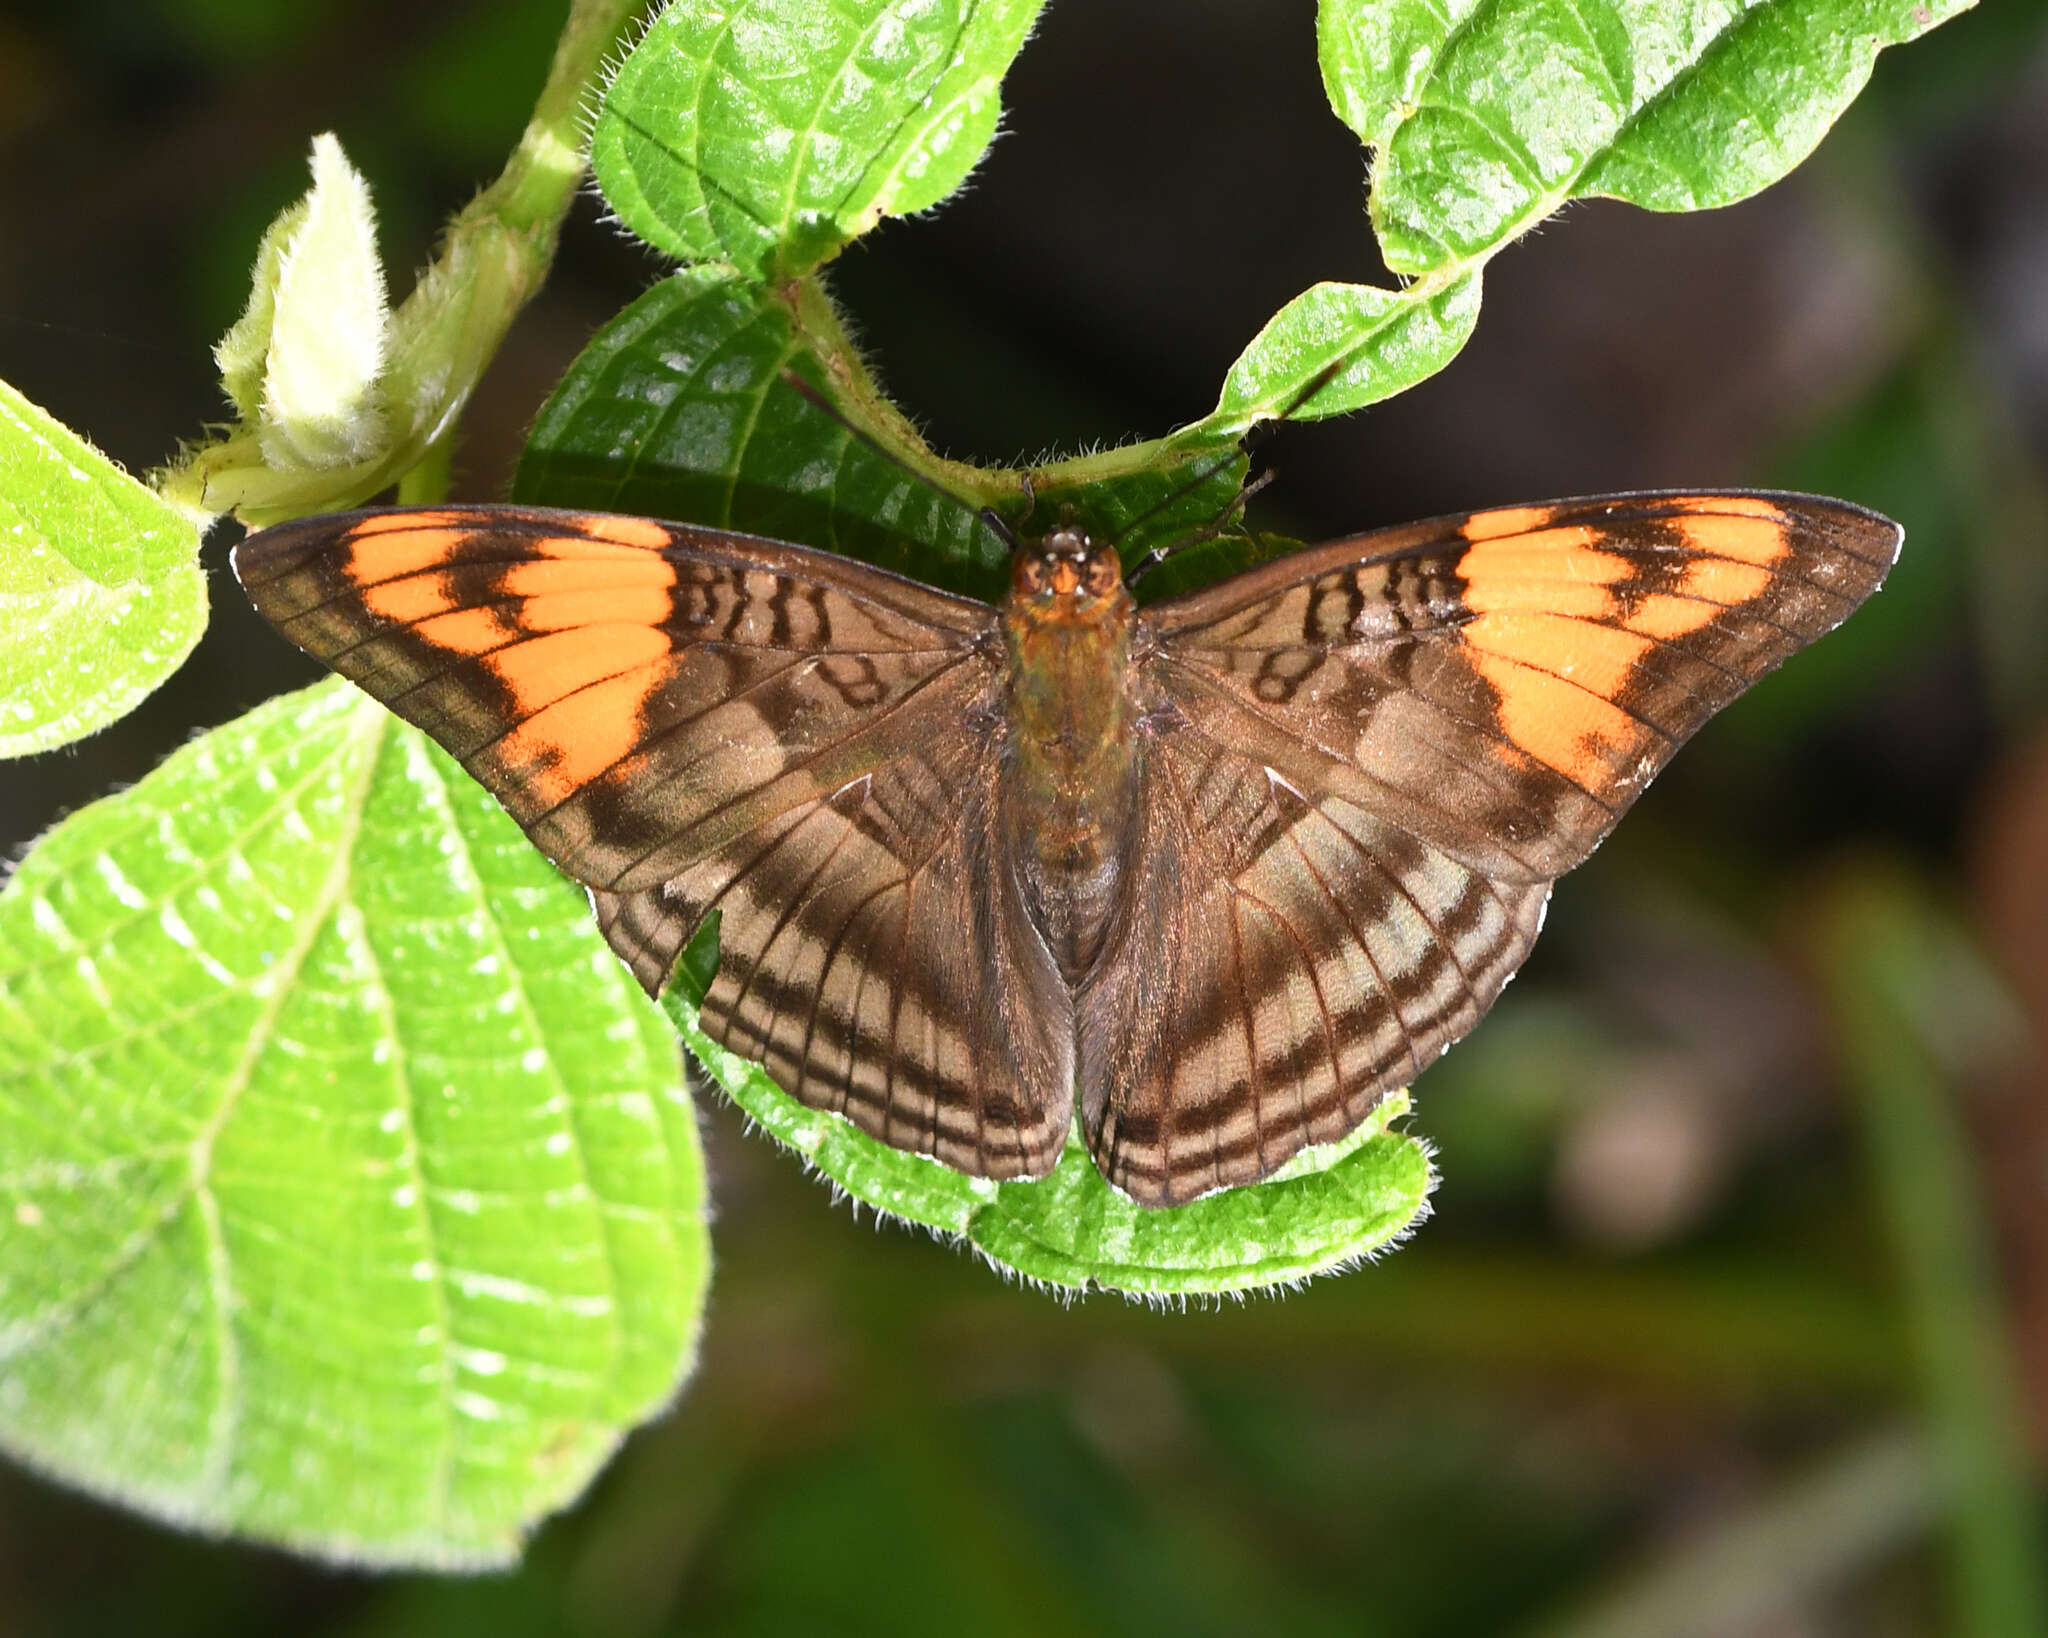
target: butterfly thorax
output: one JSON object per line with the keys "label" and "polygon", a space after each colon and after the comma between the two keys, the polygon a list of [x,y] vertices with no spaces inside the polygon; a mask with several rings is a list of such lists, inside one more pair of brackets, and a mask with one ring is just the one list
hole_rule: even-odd
{"label": "butterfly thorax", "polygon": [[1080,529],[1062,528],[1017,552],[1002,619],[1008,662],[1008,744],[1006,817],[1018,833],[1027,905],[1070,984],[1077,984],[1095,960],[1107,924],[1137,802],[1138,747],[1129,672],[1135,611],[1113,548],[1093,545]]}

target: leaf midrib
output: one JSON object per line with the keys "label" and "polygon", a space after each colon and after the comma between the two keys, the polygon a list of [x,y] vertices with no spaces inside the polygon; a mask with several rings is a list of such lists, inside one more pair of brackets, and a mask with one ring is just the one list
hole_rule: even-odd
{"label": "leaf midrib", "polygon": [[225,1081],[215,1114],[189,1144],[190,1191],[207,1234],[207,1257],[220,1385],[200,1485],[203,1495],[218,1496],[226,1482],[240,1421],[240,1347],[233,1319],[234,1290],[231,1263],[210,1174],[214,1147],[252,1078],[256,1064],[273,1038],[276,1024],[295,988],[298,972],[342,901],[352,873],[354,849],[361,833],[365,807],[391,717],[364,696],[354,701],[354,722],[335,755],[357,750],[362,761],[348,792],[327,875],[315,897],[298,918],[297,936],[265,975],[272,983],[263,1008],[251,1025],[244,1049]]}

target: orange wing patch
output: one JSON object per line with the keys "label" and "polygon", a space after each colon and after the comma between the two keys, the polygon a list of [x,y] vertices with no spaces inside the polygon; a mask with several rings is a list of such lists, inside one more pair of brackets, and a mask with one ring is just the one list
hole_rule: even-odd
{"label": "orange wing patch", "polygon": [[1626,630],[1548,611],[1524,609],[1483,615],[1464,626],[1463,637],[1487,655],[1544,672],[1606,699],[1618,698],[1652,645],[1650,639]]}
{"label": "orange wing patch", "polygon": [[580,520],[588,539],[610,542],[637,550],[658,551],[673,544],[673,533],[668,527],[651,519],[611,514],[592,514]]}
{"label": "orange wing patch", "polygon": [[[1635,572],[1627,557],[1599,549],[1601,530],[1582,525],[1504,538],[1490,536],[1461,555],[1457,571],[1466,582],[1465,601],[1476,616],[1461,629],[1469,660],[1498,695],[1502,729],[1527,753],[1589,789],[1605,784],[1611,759],[1641,736],[1644,727],[1611,702],[1621,693],[1651,645],[1651,638],[1605,621],[1620,621],[1624,610],[1614,588]],[[1546,509],[1522,509],[1546,517]]]}
{"label": "orange wing patch", "polygon": [[1757,563],[1717,557],[1701,557],[1687,566],[1681,590],[1685,595],[1729,607],[1748,601],[1760,595],[1770,583],[1770,571]]}
{"label": "orange wing patch", "polygon": [[1646,727],[1613,703],[1649,643],[1630,634],[1561,617],[1495,614],[1483,617],[1464,628],[1470,662],[1497,692],[1501,728],[1518,747],[1596,795],[1612,781],[1615,759],[1644,737]]}
{"label": "orange wing patch", "polygon": [[403,534],[432,530],[456,530],[466,533],[475,530],[475,519],[460,512],[428,509],[401,509],[359,517],[349,525],[345,538],[347,544],[386,534]]}
{"label": "orange wing patch", "polygon": [[666,634],[652,625],[569,627],[499,649],[488,661],[489,670],[510,693],[515,708],[523,716],[529,716],[593,684],[665,661],[674,650]]}
{"label": "orange wing patch", "polygon": [[1791,557],[1790,522],[1768,499],[1740,495],[1664,500],[1654,521],[1668,544],[1662,553],[1646,552],[1618,520],[1612,529],[1596,521],[1554,527],[1559,507],[1514,508],[1476,515],[1459,529],[1471,543],[1455,564],[1472,617],[1461,629],[1467,660],[1496,693],[1501,730],[1522,750],[1597,795],[1627,779],[1627,764],[1668,737],[1627,709],[1623,703],[1654,648],[1703,631],[1718,617],[1763,595],[1772,583],[1772,567]]}
{"label": "orange wing patch", "polygon": [[369,546],[352,540],[346,571],[373,613],[402,625],[417,622],[453,606],[440,588],[438,572],[452,564],[470,535],[468,531],[431,529],[382,537]]}
{"label": "orange wing patch", "polygon": [[547,561],[522,564],[506,570],[499,581],[503,596],[518,599],[513,617],[524,631],[557,631],[579,626],[659,626],[673,611],[674,571],[664,560],[637,555],[626,560]]}
{"label": "orange wing patch", "polygon": [[1560,529],[1549,529],[1511,538],[1490,539],[1467,550],[1458,560],[1457,571],[1466,583],[1465,602],[1477,614],[1536,608],[1588,618],[1602,618],[1615,613],[1619,606],[1609,588],[1635,572],[1626,558],[1596,548],[1601,534],[1589,525]]}
{"label": "orange wing patch", "polygon": [[1705,554],[1755,565],[1769,565],[1785,559],[1791,550],[1784,521],[1774,515],[1760,516],[1750,513],[1735,515],[1699,512],[1675,516],[1667,522],[1691,547]]}
{"label": "orange wing patch", "polygon": [[458,610],[419,621],[413,628],[414,635],[424,642],[467,656],[489,653],[517,640],[520,634],[518,626],[509,618],[509,611],[491,606]]}
{"label": "orange wing patch", "polygon": [[[641,709],[666,672],[664,667],[642,665],[600,681],[578,687],[525,719],[477,756],[477,764],[495,763],[499,778],[512,788],[506,799],[515,816],[528,821],[562,804],[588,783],[613,771],[631,755],[643,736]],[[538,689],[546,686],[546,673],[529,681]]]}
{"label": "orange wing patch", "polygon": [[1670,640],[1702,629],[1719,613],[1760,596],[1770,583],[1770,572],[1759,565],[1720,558],[1701,558],[1687,566],[1678,593],[1655,593],[1641,600],[1629,619],[1630,627],[1656,639]]}
{"label": "orange wing patch", "polygon": [[519,540],[517,553],[495,559],[489,536],[457,513],[415,512],[372,516],[355,525],[344,540],[344,573],[372,617],[406,629],[411,640],[482,665],[482,675],[500,687],[513,725],[478,753],[517,789],[509,804],[526,817],[549,810],[629,756],[643,731],[642,708],[668,672],[674,644],[664,627],[674,614],[675,567],[659,550],[673,543],[669,529],[650,520],[594,515],[569,521],[564,531]]}
{"label": "orange wing patch", "polygon": [[1540,529],[1559,512],[1554,506],[1520,506],[1502,508],[1471,514],[1458,528],[1465,539],[1475,542],[1511,535],[1525,535]]}
{"label": "orange wing patch", "polygon": [[1686,515],[1736,515],[1767,519],[1779,524],[1783,523],[1785,515],[1778,503],[1766,496],[1736,493],[1724,493],[1704,496],[1656,496],[1655,501],[1661,507],[1668,507]]}

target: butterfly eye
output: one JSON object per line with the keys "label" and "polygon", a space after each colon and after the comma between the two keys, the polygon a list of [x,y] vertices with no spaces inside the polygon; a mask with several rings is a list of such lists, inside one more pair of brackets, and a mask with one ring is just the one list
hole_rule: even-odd
{"label": "butterfly eye", "polygon": [[1117,555],[1112,547],[1105,545],[1091,551],[1083,566],[1082,585],[1084,592],[1091,597],[1104,597],[1113,593],[1121,581],[1121,566]]}
{"label": "butterfly eye", "polygon": [[1012,581],[1013,595],[1020,599],[1038,596],[1047,588],[1047,567],[1044,559],[1030,551],[1023,551],[1018,554],[1014,562]]}

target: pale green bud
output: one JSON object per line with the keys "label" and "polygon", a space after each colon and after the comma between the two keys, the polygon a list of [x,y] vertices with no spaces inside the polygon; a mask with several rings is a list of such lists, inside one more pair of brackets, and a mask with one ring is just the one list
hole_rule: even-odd
{"label": "pale green bud", "polygon": [[217,350],[225,388],[247,420],[254,420],[264,460],[276,470],[321,470],[348,466],[380,454],[389,440],[381,380],[387,356],[390,316],[368,187],[331,134],[319,135],[312,145],[313,188],[272,225],[259,252],[249,306]]}

